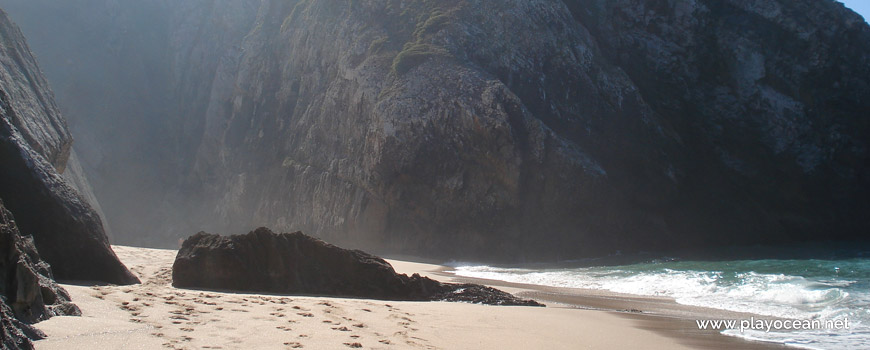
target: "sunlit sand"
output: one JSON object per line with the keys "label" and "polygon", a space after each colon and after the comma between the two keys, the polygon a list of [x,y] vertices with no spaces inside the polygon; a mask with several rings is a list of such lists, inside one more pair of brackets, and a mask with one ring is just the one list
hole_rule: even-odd
{"label": "sunlit sand", "polygon": [[[282,349],[299,348],[324,349],[356,348],[377,349],[531,349],[609,349],[616,348],[679,349],[687,347],[673,339],[652,331],[638,328],[636,321],[606,312],[565,308],[505,307],[439,302],[401,302],[309,296],[294,296],[230,293],[177,289],[171,286],[171,266],[177,251],[114,246],[121,260],[143,281],[142,285],[124,286],[92,286],[64,285],[83,312],[83,317],[55,317],[38,325],[50,338],[34,343],[38,349]],[[417,272],[441,279],[446,277],[431,273],[440,267],[436,265],[391,261],[400,273]]]}

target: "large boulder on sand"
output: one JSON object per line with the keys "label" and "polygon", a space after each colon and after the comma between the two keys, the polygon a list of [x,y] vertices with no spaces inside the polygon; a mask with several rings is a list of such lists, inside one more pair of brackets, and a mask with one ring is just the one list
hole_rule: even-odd
{"label": "large boulder on sand", "polygon": [[533,301],[519,299],[507,293],[488,287],[466,284],[445,284],[416,274],[412,276],[397,274],[390,264],[378,257],[359,250],[349,250],[340,248],[299,232],[276,234],[266,228],[259,228],[244,235],[223,236],[201,232],[184,241],[173,265],[173,285],[177,287],[291,294],[302,294],[356,297],[389,300],[442,300],[478,302],[503,305],[540,305]]}

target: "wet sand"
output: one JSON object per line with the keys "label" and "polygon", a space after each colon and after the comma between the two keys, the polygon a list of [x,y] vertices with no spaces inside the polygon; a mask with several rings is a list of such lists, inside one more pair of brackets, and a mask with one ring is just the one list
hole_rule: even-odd
{"label": "wet sand", "polygon": [[[547,308],[523,307],[504,307],[442,302],[401,302],[327,297],[234,293],[178,289],[171,286],[171,266],[177,251],[113,246],[119,257],[144,283],[131,286],[96,286],[64,284],[84,313],[82,317],[55,317],[36,325],[50,336],[35,343],[37,349],[353,349],[605,349],[780,348],[760,343],[752,343],[710,332],[693,331],[694,323],[665,313],[652,315],[654,310],[668,309],[666,300],[631,300],[605,295],[584,295],[569,291],[487,281],[482,282],[549,303]],[[400,273],[418,273],[442,280],[454,279],[442,266],[391,260]],[[604,311],[636,308],[644,313]]]}
{"label": "wet sand", "polygon": [[399,272],[411,272],[422,269],[427,271],[429,277],[445,282],[482,284],[495,287],[525,298],[531,298],[546,304],[551,308],[562,308],[608,312],[632,321],[634,327],[656,332],[675,340],[682,345],[698,349],[795,349],[781,344],[747,340],[722,334],[715,330],[699,330],[695,320],[704,319],[770,319],[766,316],[678,304],[672,298],[640,296],[588,289],[562,288],[515,283],[486,279],[472,278],[451,274],[452,269],[446,266],[430,265],[424,267],[417,263],[410,263],[408,270],[399,271],[408,263],[390,260]]}

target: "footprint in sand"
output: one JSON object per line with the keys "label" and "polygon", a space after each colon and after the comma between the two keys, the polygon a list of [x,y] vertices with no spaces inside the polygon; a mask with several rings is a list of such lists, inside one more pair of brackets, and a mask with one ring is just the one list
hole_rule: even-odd
{"label": "footprint in sand", "polygon": [[304,317],[314,317],[314,315],[310,313],[304,312],[302,313],[298,313],[296,314]]}
{"label": "footprint in sand", "polygon": [[201,299],[196,298],[192,300],[195,303],[213,306],[218,304],[214,302],[212,302],[206,301]]}
{"label": "footprint in sand", "polygon": [[358,343],[359,342],[356,342],[352,343],[345,343],[343,344],[351,348],[361,348],[363,347],[362,344]]}
{"label": "footprint in sand", "polygon": [[340,327],[334,327],[331,329],[344,332],[348,332],[351,331],[351,330],[344,326]]}
{"label": "footprint in sand", "polygon": [[304,347],[301,343],[297,342],[286,342],[283,344],[292,348],[302,348]]}

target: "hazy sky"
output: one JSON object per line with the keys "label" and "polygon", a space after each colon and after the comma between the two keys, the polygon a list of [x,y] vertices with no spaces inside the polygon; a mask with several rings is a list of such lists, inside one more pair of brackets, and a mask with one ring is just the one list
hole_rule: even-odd
{"label": "hazy sky", "polygon": [[864,20],[870,20],[870,0],[841,0],[839,1],[845,4],[845,5],[861,15],[866,19]]}

